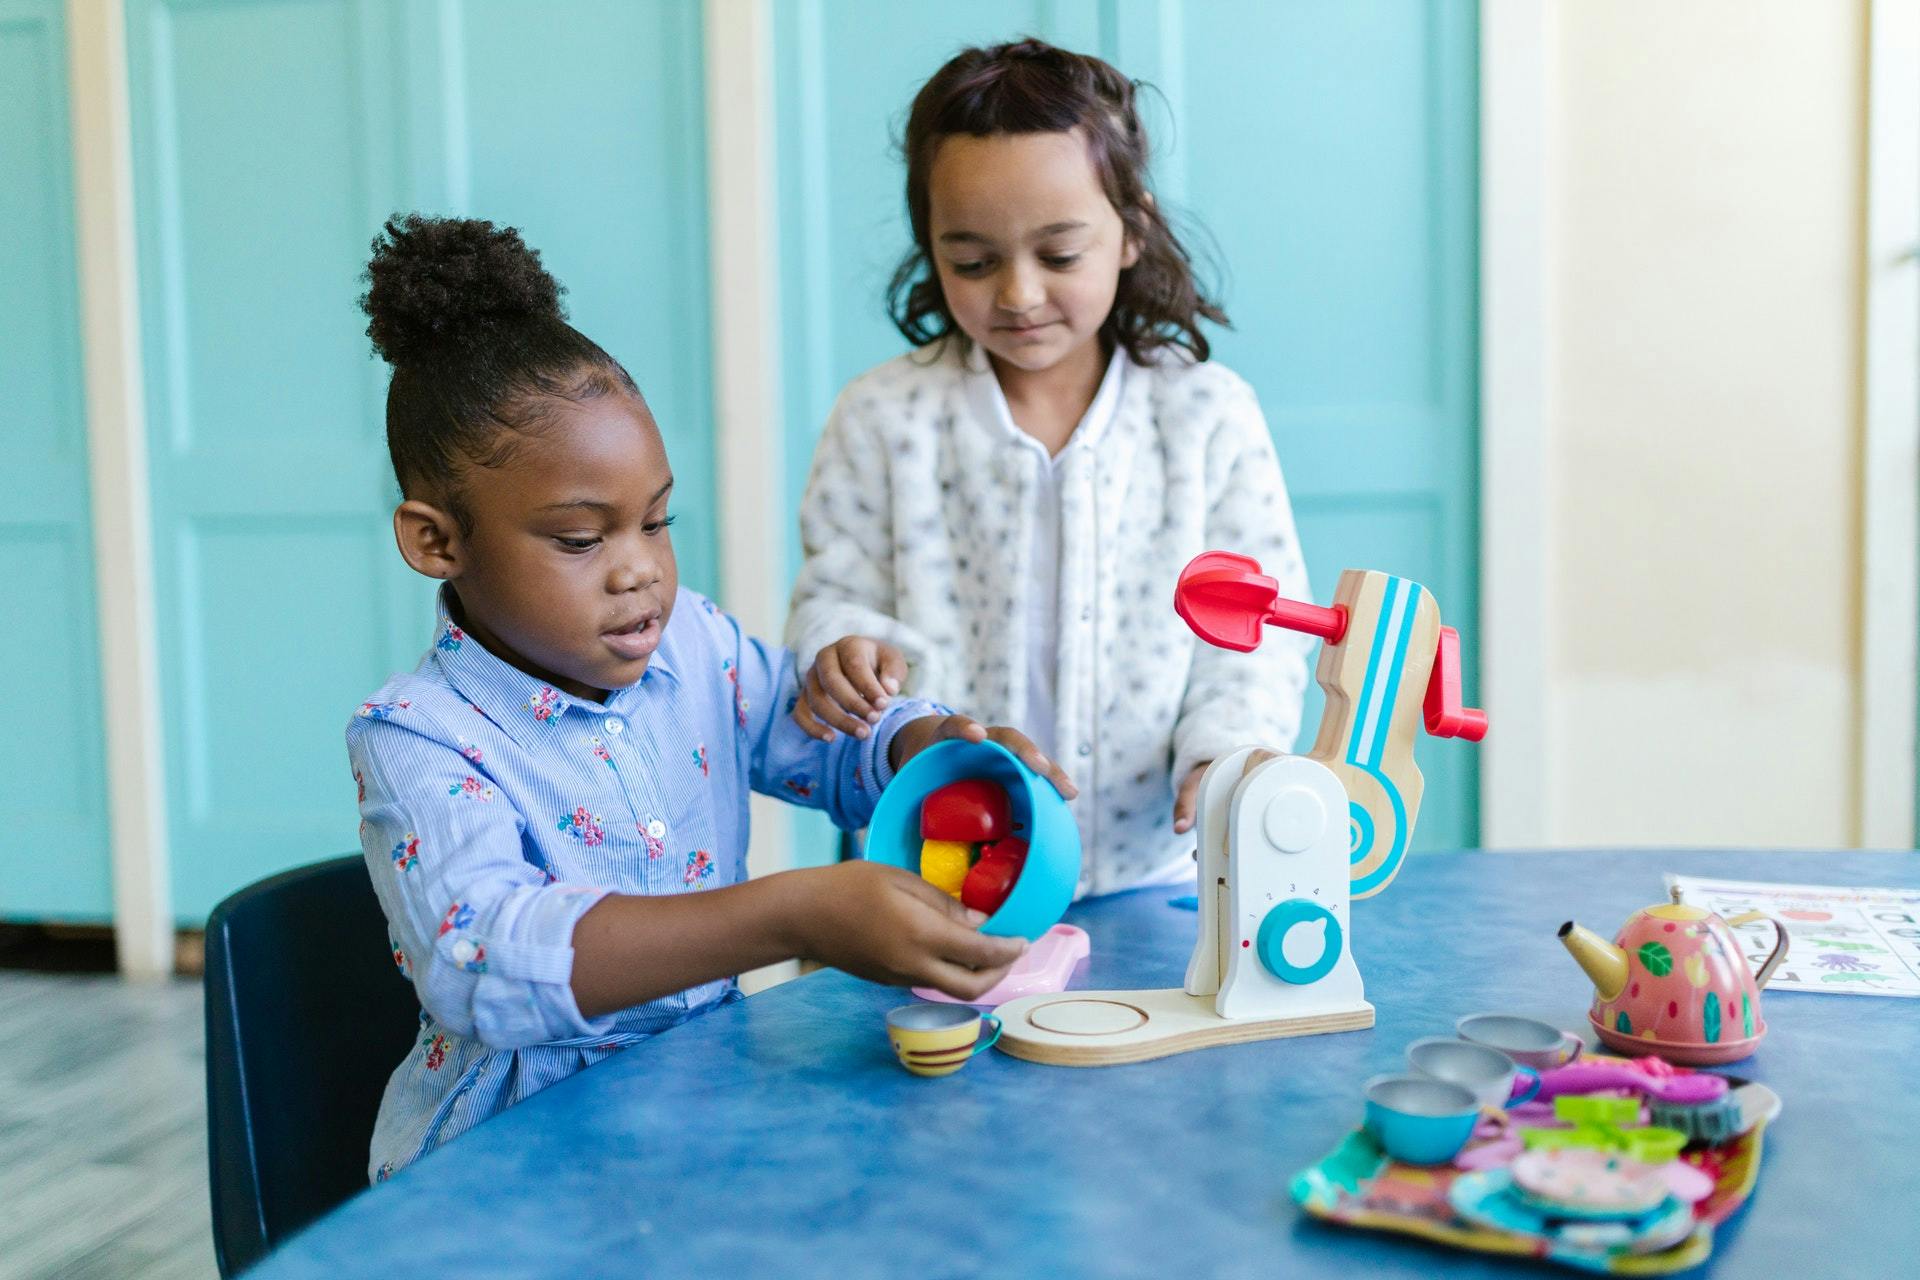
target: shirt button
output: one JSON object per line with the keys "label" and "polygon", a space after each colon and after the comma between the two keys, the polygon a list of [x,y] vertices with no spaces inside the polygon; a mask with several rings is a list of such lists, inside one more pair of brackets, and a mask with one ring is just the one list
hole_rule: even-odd
{"label": "shirt button", "polygon": [[1090,756],[1093,749],[1091,742],[1083,742],[1078,746],[1078,752],[1080,756],[1085,757]]}
{"label": "shirt button", "polygon": [[624,721],[618,717],[608,717],[605,722],[604,727],[609,734],[618,735],[624,731]]}
{"label": "shirt button", "polygon": [[1091,621],[1093,614],[1091,607],[1084,607],[1081,613],[1082,622]]}

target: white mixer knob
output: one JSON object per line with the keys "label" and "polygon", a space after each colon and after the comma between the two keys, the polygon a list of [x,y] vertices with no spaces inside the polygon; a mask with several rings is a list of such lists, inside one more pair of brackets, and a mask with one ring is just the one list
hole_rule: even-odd
{"label": "white mixer knob", "polygon": [[1291,786],[1282,790],[1269,802],[1264,815],[1264,832],[1269,842],[1281,852],[1300,853],[1310,849],[1326,826],[1327,814],[1322,801],[1312,790],[1302,786]]}

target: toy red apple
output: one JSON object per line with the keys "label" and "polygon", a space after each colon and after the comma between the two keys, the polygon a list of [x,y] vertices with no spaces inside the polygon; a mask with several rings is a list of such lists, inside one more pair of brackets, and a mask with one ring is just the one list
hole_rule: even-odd
{"label": "toy red apple", "polygon": [[1013,828],[1010,799],[1002,785],[987,779],[962,779],[941,787],[925,796],[921,810],[921,834],[923,839],[972,844],[999,840],[1011,834]]}
{"label": "toy red apple", "polygon": [[1000,907],[1010,893],[1024,865],[1028,849],[1028,841],[1015,837],[1007,837],[986,845],[982,850],[979,859],[963,880],[960,897],[964,906],[990,915]]}

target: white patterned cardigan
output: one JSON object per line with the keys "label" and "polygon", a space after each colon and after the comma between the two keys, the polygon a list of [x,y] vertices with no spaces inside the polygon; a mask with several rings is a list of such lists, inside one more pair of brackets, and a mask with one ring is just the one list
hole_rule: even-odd
{"label": "white patterned cardigan", "polygon": [[785,639],[802,665],[843,635],[867,635],[897,644],[911,663],[907,691],[946,703],[982,721],[1017,726],[1027,704],[1027,645],[1057,646],[1054,741],[1081,794],[1072,805],[1084,842],[1081,896],[1165,881],[1192,867],[1193,836],[1172,831],[1173,788],[1190,767],[1247,744],[1290,749],[1299,726],[1309,639],[1273,629],[1251,655],[1200,643],[1171,607],[1178,571],[1204,549],[1253,555],[1289,598],[1311,599],[1290,504],[1267,426],[1251,388],[1228,368],[1172,355],[1127,369],[1118,408],[1096,446],[1060,454],[1059,636],[1026,635],[1033,488],[1043,459],[999,420],[982,420],[966,379],[993,377],[982,358],[947,345],[894,358],[852,381],[836,402],[818,445],[800,515],[805,561],[793,593]]}

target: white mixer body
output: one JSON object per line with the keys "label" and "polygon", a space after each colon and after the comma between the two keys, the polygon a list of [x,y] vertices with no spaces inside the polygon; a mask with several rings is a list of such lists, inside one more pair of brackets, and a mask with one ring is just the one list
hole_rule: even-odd
{"label": "white mixer body", "polygon": [[1234,1020],[1288,1018],[1370,1011],[1351,951],[1349,797],[1331,770],[1307,756],[1279,755],[1247,770],[1251,747],[1217,759],[1203,778],[1197,805],[1200,930],[1187,972],[1187,993],[1214,997],[1216,1013]]}

